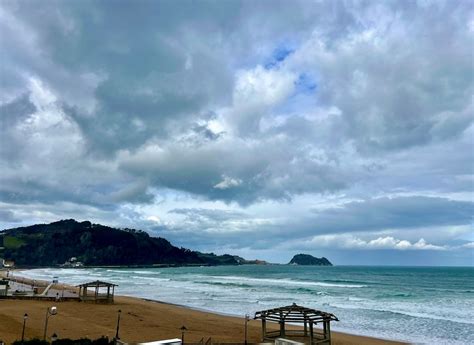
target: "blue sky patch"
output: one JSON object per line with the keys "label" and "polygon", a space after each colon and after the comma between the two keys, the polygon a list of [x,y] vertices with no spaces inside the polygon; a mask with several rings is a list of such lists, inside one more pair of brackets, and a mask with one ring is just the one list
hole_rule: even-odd
{"label": "blue sky patch", "polygon": [[314,92],[317,88],[317,84],[314,77],[306,73],[302,73],[298,76],[300,77],[295,82],[296,89],[296,93],[300,93],[302,92],[306,93],[310,93]]}
{"label": "blue sky patch", "polygon": [[271,56],[269,60],[264,65],[266,69],[270,69],[275,67],[285,60],[288,56],[292,54],[295,50],[283,45],[279,46],[273,51]]}

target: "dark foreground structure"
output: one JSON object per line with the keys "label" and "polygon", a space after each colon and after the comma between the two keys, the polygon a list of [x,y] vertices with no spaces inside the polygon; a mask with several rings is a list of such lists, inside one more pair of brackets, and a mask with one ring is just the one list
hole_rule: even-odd
{"label": "dark foreground structure", "polygon": [[[260,311],[255,314],[255,319],[262,319],[262,341],[273,340],[277,338],[308,337],[308,335],[310,339],[309,345],[318,344],[322,344],[331,345],[330,321],[339,321],[335,315],[321,311],[300,306],[294,304],[289,306]],[[279,323],[281,328],[277,331],[267,331],[266,325],[266,321]],[[288,330],[284,327],[286,323],[299,324],[304,324],[304,330]],[[319,323],[322,323],[322,330],[313,328]]]}
{"label": "dark foreground structure", "polygon": [[[92,282],[82,284],[77,286],[79,289],[79,299],[84,302],[107,303],[114,303],[114,288],[119,285],[110,283],[97,280]],[[88,290],[93,288],[93,291]]]}

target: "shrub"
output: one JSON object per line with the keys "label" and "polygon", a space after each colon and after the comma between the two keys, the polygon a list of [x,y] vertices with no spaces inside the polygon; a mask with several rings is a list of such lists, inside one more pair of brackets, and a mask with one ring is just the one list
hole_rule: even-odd
{"label": "shrub", "polygon": [[[108,337],[101,336],[100,338],[93,340],[86,338],[75,339],[75,340],[67,338],[57,339],[54,343],[54,345],[113,345],[114,341],[112,340],[109,341]],[[25,345],[50,345],[50,342],[43,340],[38,339],[34,339],[26,340],[22,343]],[[21,340],[17,340],[11,345],[22,345]]]}

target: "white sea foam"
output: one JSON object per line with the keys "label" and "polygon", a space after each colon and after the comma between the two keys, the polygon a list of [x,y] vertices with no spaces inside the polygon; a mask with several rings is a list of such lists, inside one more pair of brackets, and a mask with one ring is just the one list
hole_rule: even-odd
{"label": "white sea foam", "polygon": [[[467,315],[464,311],[452,312],[451,311],[450,316],[443,316],[439,315],[440,308],[431,308],[425,312],[419,311],[412,311],[415,309],[421,307],[407,304],[401,304],[397,306],[390,305],[385,308],[379,308],[379,304],[371,303],[352,304],[342,301],[338,303],[327,303],[328,306],[335,307],[340,309],[363,310],[387,313],[397,314],[419,318],[447,321],[465,324],[469,324],[474,325],[474,320],[470,318],[473,316]],[[356,301],[356,299],[349,298],[350,301]]]}
{"label": "white sea foam", "polygon": [[285,279],[277,279],[255,278],[244,277],[230,276],[211,276],[206,278],[212,278],[218,280],[230,280],[248,283],[251,282],[258,284],[285,285],[315,286],[324,287],[347,288],[363,288],[367,286],[365,285],[346,284],[342,284],[319,282],[315,282],[295,280]]}

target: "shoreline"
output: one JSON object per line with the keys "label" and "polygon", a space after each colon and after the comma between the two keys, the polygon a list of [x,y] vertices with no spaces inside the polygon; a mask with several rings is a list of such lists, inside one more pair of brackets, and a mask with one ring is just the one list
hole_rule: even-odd
{"label": "shoreline", "polygon": [[[235,318],[240,319],[244,322],[244,318],[238,315],[221,312],[210,311],[205,309],[199,308],[173,303],[157,300],[126,295],[120,295],[119,297],[124,297],[134,299],[139,299],[146,302],[162,304],[181,308],[199,312],[204,313],[213,314],[218,316]],[[342,331],[331,331],[331,335],[343,335],[349,337],[357,337],[363,339],[371,339],[376,341],[380,341],[380,344],[401,344],[410,345],[411,343],[404,342],[400,340],[377,337],[370,336],[356,333],[350,333]],[[301,327],[288,324],[289,327],[296,328],[303,328]]]}
{"label": "shoreline", "polygon": [[[62,337],[78,338],[82,336],[97,337],[104,335],[112,337],[114,333],[117,309],[121,309],[123,321],[132,331],[124,325],[124,332],[121,336],[123,340],[131,342],[140,342],[180,337],[179,329],[183,324],[189,329],[188,340],[197,342],[202,338],[212,337],[213,341],[230,342],[242,342],[244,318],[239,316],[213,312],[197,308],[146,298],[122,295],[115,295],[115,304],[110,305],[85,303],[77,301],[65,301],[59,302],[31,300],[0,299],[0,333],[7,344],[18,339],[18,330],[14,331],[23,321],[22,317],[25,312],[32,317],[28,321],[27,328],[31,327],[30,333],[40,336],[43,325],[44,309],[49,306],[57,304],[60,317],[54,318],[59,328],[56,333]],[[347,345],[365,344],[369,345],[386,344],[408,344],[404,342],[336,331],[332,331],[332,344]],[[259,321],[253,320],[249,322],[249,342],[261,342],[261,327]],[[26,284],[32,284],[33,280],[20,276],[13,276],[20,279]],[[77,291],[76,287],[65,284],[58,285],[72,291]],[[166,314],[168,317],[155,324],[155,320]],[[46,284],[49,282],[35,280],[36,283]],[[6,271],[0,271],[0,276],[5,276]],[[77,327],[70,326],[77,323]],[[298,326],[288,326],[292,328]]]}

